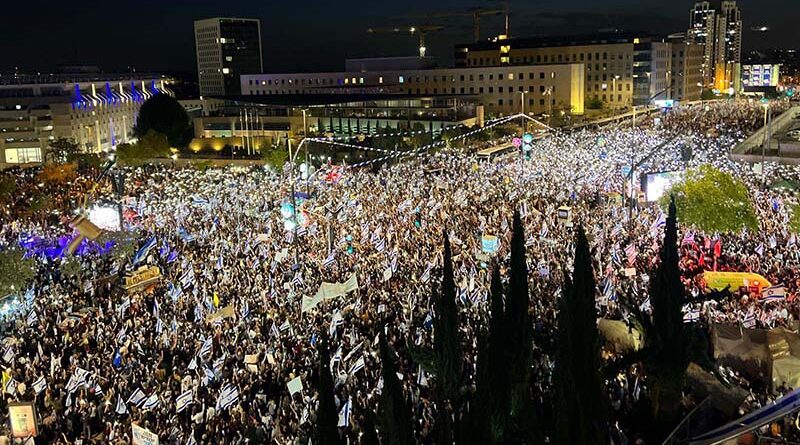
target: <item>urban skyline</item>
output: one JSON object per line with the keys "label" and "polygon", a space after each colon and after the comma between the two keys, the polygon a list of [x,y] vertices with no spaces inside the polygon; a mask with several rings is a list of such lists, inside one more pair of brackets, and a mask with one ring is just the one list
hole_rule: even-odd
{"label": "urban skyline", "polygon": [[[56,4],[46,6],[54,13],[38,18],[36,2],[10,5],[10,14],[19,19],[9,22],[0,32],[0,50],[5,56],[0,64],[0,71],[49,71],[63,65],[98,65],[106,71],[123,71],[135,67],[138,71],[195,72],[193,20],[218,16],[252,17],[262,20],[262,40],[265,72],[340,70],[344,59],[350,57],[395,56],[414,55],[415,39],[406,35],[367,35],[368,27],[413,24],[417,22],[441,24],[446,28],[430,36],[428,54],[439,58],[443,65],[452,64],[452,46],[472,41],[472,26],[470,17],[419,18],[430,14],[463,12],[473,7],[502,7],[502,3],[450,1],[431,6],[417,0],[402,5],[379,5],[366,8],[351,1],[332,9],[326,4],[313,0],[304,4],[301,11],[298,6],[288,5],[273,13],[262,5],[249,1],[240,1],[222,6],[205,1],[193,3],[190,9],[179,5],[158,5],[148,0],[137,5],[136,10],[154,12],[137,16],[137,20],[128,22],[107,19],[107,8],[93,0],[85,0],[64,5]],[[511,2],[511,35],[518,37],[596,32],[600,29],[618,29],[663,34],[685,31],[689,21],[688,12],[695,2],[633,2],[629,0],[606,2],[602,8],[582,0],[567,2],[546,2],[535,6]],[[769,0],[769,8],[754,0],[738,1],[744,20],[743,50],[791,47],[794,33],[789,15],[780,12],[789,8],[791,0]],[[482,22],[483,37],[500,34],[503,24],[502,17],[485,17]],[[80,24],[57,33],[57,19]],[[749,29],[763,25],[770,27],[768,32],[754,32]],[[60,38],[61,33],[70,33],[69,38]]]}

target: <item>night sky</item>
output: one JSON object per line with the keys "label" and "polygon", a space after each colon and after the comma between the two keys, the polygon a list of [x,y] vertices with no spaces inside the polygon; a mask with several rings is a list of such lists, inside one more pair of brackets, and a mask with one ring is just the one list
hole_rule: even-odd
{"label": "night sky", "polygon": [[[0,71],[7,72],[17,67],[24,72],[48,71],[65,64],[97,65],[109,72],[133,66],[139,71],[193,72],[195,68],[193,20],[215,16],[235,16],[261,18],[266,72],[341,70],[347,57],[415,55],[417,39],[407,35],[368,35],[365,30],[370,27],[421,24],[438,24],[448,26],[445,30],[429,36],[429,53],[448,64],[452,57],[452,44],[472,41],[472,17],[424,19],[425,14],[464,11],[474,6],[503,7],[501,2],[460,0],[340,1],[201,0],[163,1],[153,0],[82,0],[60,1],[28,0],[5,3],[0,29]],[[511,1],[511,32],[513,36],[583,33],[609,28],[665,33],[686,31],[692,0],[546,0],[537,1]],[[800,33],[797,29],[798,0],[739,0],[745,29],[744,49],[783,48],[800,47]],[[502,28],[502,16],[483,18],[482,36],[496,35]],[[772,29],[767,33],[750,32],[749,27],[764,24]]]}

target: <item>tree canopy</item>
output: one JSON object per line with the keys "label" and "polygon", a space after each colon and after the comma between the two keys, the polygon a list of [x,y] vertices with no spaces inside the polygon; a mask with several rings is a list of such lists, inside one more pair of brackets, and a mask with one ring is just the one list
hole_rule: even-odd
{"label": "tree canopy", "polygon": [[684,179],[673,185],[670,191],[663,196],[660,203],[663,208],[667,207],[670,195],[674,195],[678,219],[682,224],[691,225],[707,232],[735,232],[744,229],[755,231],[759,226],[748,190],[744,183],[725,172],[719,170],[710,165],[703,165],[698,169],[688,170]]}
{"label": "tree canopy", "polygon": [[23,257],[23,252],[18,249],[10,249],[8,250],[0,251],[0,297],[10,294],[23,292],[35,275],[35,260]]}
{"label": "tree canopy", "polygon": [[48,146],[45,152],[45,160],[59,163],[68,162],[74,162],[80,151],[79,147],[73,140],[64,138],[57,138],[48,144]]}
{"label": "tree canopy", "polygon": [[116,150],[117,161],[123,164],[136,164],[148,159],[169,157],[171,153],[169,144],[166,136],[154,130],[151,130],[135,144],[120,144]]}
{"label": "tree canopy", "polygon": [[135,131],[136,136],[141,139],[153,131],[163,134],[167,137],[169,146],[176,147],[185,147],[192,137],[190,119],[184,108],[171,96],[164,94],[158,94],[146,101],[141,107],[137,121]]}

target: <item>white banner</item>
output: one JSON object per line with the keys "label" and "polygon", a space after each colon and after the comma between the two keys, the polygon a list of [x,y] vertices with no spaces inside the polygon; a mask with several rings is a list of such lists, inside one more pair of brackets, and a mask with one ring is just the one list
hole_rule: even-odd
{"label": "white banner", "polygon": [[158,435],[150,431],[135,424],[132,424],[132,445],[159,445],[159,440]]}

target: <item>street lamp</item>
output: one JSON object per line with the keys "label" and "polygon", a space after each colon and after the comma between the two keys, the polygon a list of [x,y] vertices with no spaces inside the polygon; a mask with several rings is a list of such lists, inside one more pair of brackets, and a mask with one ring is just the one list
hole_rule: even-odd
{"label": "street lamp", "polygon": [[612,102],[613,100],[613,95],[616,94],[617,89],[616,88],[616,82],[619,78],[620,80],[620,75],[614,75],[612,79]]}

